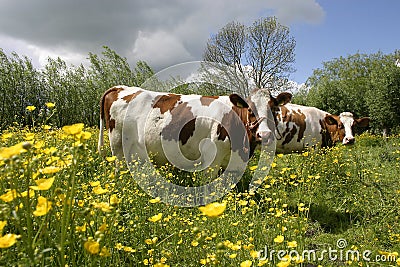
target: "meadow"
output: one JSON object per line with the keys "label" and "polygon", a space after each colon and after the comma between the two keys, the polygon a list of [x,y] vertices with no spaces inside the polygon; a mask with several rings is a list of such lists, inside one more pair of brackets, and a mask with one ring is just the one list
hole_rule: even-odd
{"label": "meadow", "polygon": [[[98,129],[76,124],[59,129],[42,123],[31,128],[12,126],[0,133],[0,266],[230,266],[390,266],[400,265],[400,136],[381,137],[365,133],[357,137],[356,144],[350,147],[338,146],[319,152],[311,150],[299,154],[277,155],[261,187],[254,193],[248,194],[241,184],[217,202],[204,207],[184,208],[171,206],[147,195],[136,184],[132,175],[148,176],[153,174],[139,170],[132,174],[123,166],[115,173],[115,158],[110,155],[103,159],[97,152]],[[243,179],[247,180],[255,169],[256,159],[250,162]],[[165,170],[165,175],[172,177],[179,174]]]}

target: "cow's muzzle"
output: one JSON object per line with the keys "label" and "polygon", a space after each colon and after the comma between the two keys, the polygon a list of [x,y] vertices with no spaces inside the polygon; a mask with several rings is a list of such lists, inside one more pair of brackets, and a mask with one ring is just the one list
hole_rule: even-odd
{"label": "cow's muzzle", "polygon": [[345,137],[343,140],[343,145],[351,145],[355,143],[355,138],[353,137]]}

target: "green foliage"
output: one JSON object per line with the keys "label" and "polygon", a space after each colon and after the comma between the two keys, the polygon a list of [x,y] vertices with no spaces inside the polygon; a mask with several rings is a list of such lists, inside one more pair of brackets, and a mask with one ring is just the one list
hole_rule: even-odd
{"label": "green foliage", "polygon": [[[31,124],[32,122],[26,107],[32,105],[38,107],[43,105],[48,94],[44,88],[39,72],[33,68],[31,61],[26,57],[20,57],[14,52],[9,58],[0,48],[0,115],[0,124],[2,128],[14,122],[17,122],[23,124]],[[36,110],[32,112],[37,115],[40,110]]]}
{"label": "green foliage", "polygon": [[[43,69],[38,70],[33,67],[31,61],[26,57],[21,58],[15,53],[8,57],[0,48],[0,113],[8,115],[0,117],[0,128],[4,128],[15,123],[22,126],[27,125],[33,126],[32,118],[36,117],[36,122],[43,122],[44,117],[50,123],[59,127],[77,122],[82,122],[89,126],[97,125],[99,117],[99,100],[104,91],[113,86],[121,84],[132,86],[139,86],[147,79],[153,75],[152,69],[143,61],[139,61],[132,70],[129,65],[126,58],[120,56],[108,47],[104,47],[104,51],[99,55],[89,53],[90,66],[86,67],[82,65],[77,67],[69,66],[60,58],[55,59],[49,58]],[[51,112],[46,106],[48,102],[56,104],[57,112],[49,120],[47,115]],[[26,110],[26,106],[35,106],[36,110],[30,111]]]}
{"label": "green foliage", "polygon": [[379,53],[367,55],[357,53],[346,58],[342,57],[323,63],[323,68],[314,70],[313,75],[308,79],[307,84],[310,89],[305,101],[307,105],[314,106],[331,113],[338,114],[345,111],[350,111],[359,117],[364,116],[371,116],[374,130],[388,130],[400,124],[400,114],[398,111],[400,104],[399,93],[400,95],[400,68],[395,65],[396,56],[392,54],[386,55]]}

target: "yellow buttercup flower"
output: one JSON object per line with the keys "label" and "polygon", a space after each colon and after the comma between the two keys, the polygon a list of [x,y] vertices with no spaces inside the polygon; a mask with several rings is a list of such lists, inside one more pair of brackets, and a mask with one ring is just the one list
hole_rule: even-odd
{"label": "yellow buttercup flower", "polygon": [[28,195],[29,192],[29,198],[31,198],[35,196],[35,191],[33,189],[29,189],[29,191],[25,191],[20,194],[21,197],[27,197]]}
{"label": "yellow buttercup flower", "polygon": [[252,166],[251,167],[250,165],[249,170],[252,171],[256,170],[258,166],[256,165]]}
{"label": "yellow buttercup flower", "polygon": [[1,136],[3,141],[5,141],[13,136],[13,133],[3,133],[5,134],[1,134],[3,135]]}
{"label": "yellow buttercup flower", "polygon": [[50,189],[53,183],[55,178],[53,176],[52,178],[44,179],[39,179],[34,182],[38,185],[36,186],[30,186],[31,189],[36,190],[46,190]]}
{"label": "yellow buttercup flower", "polygon": [[155,198],[148,201],[153,204],[160,202],[161,199],[158,197]]}
{"label": "yellow buttercup flower", "polygon": [[251,260],[248,260],[241,262],[240,267],[248,267],[252,266],[252,262],[253,263]]}
{"label": "yellow buttercup flower", "polygon": [[149,245],[155,244],[158,240],[158,237],[155,237],[151,239],[149,238],[150,239],[145,239],[145,243]]}
{"label": "yellow buttercup flower", "polygon": [[0,160],[2,160],[9,159],[26,151],[23,147],[24,143],[20,143],[15,145],[14,146],[2,148],[0,151]]}
{"label": "yellow buttercup flower", "polygon": [[105,232],[107,230],[108,226],[106,223],[103,223],[98,229],[98,231],[103,232]]}
{"label": "yellow buttercup flower", "polygon": [[5,235],[0,237],[0,248],[7,248],[13,246],[17,241],[17,240],[20,236],[21,235],[11,234],[7,234]]}
{"label": "yellow buttercup flower", "polygon": [[100,181],[92,181],[94,182],[89,182],[89,184],[93,187],[99,186],[100,185]]}
{"label": "yellow buttercup flower", "polygon": [[112,162],[116,160],[116,156],[112,156],[110,157],[106,157],[106,159],[108,162]]}
{"label": "yellow buttercup flower", "polygon": [[80,226],[76,226],[76,228],[75,228],[77,232],[85,232],[87,228],[87,224],[85,221],[84,225]]}
{"label": "yellow buttercup flower", "polygon": [[148,217],[148,221],[152,222],[156,222],[160,220],[161,220],[163,214],[162,213],[158,213],[158,214],[153,216],[149,218]]}
{"label": "yellow buttercup flower", "polygon": [[25,140],[27,141],[31,141],[35,138],[35,134],[33,133],[26,133],[25,136]]}
{"label": "yellow buttercup flower", "polygon": [[32,112],[37,108],[34,106],[27,106],[26,109],[27,110],[30,112]]}
{"label": "yellow buttercup flower", "polygon": [[100,251],[100,244],[98,242],[91,240],[89,240],[85,242],[84,245],[85,250],[92,254],[98,254]]}
{"label": "yellow buttercup flower", "polygon": [[102,247],[101,252],[100,250],[99,256],[104,257],[112,256],[111,255],[109,251],[106,247]]}
{"label": "yellow buttercup flower", "polygon": [[0,199],[4,201],[5,202],[9,202],[13,200],[13,199],[17,197],[17,193],[15,189],[11,190],[10,190],[4,194],[0,196]]}
{"label": "yellow buttercup flower", "polygon": [[287,242],[287,247],[289,248],[293,248],[297,247],[297,242],[295,241],[290,241],[292,242]]}
{"label": "yellow buttercup flower", "polygon": [[65,133],[69,135],[76,135],[82,132],[83,128],[84,128],[84,124],[82,123],[76,123],[78,124],[68,125],[70,126],[65,126],[62,128]]}
{"label": "yellow buttercup flower", "polygon": [[46,104],[45,102],[46,107],[50,109],[54,108],[55,106],[55,104],[51,102],[47,102]]}
{"label": "yellow buttercup flower", "polygon": [[95,203],[97,202],[91,204],[95,207],[94,208],[100,209],[104,212],[111,212],[112,208],[113,207],[109,205],[109,204],[105,202],[104,202]]}
{"label": "yellow buttercup flower", "polygon": [[38,202],[36,208],[36,209],[33,213],[34,216],[42,216],[47,214],[51,208],[52,204],[52,202],[48,201],[45,197],[39,196],[38,198]]}
{"label": "yellow buttercup flower", "polygon": [[103,194],[109,191],[109,190],[102,188],[101,185],[99,185],[93,188],[93,192],[98,195]]}
{"label": "yellow buttercup flower", "polygon": [[121,201],[116,194],[114,194],[110,196],[110,204],[114,206],[120,203]]}
{"label": "yellow buttercup flower", "polygon": [[222,215],[226,208],[226,204],[225,202],[221,203],[215,202],[213,203],[207,204],[206,206],[200,207],[199,208],[200,211],[205,215],[209,217],[217,217],[221,215]]}
{"label": "yellow buttercup flower", "polygon": [[92,134],[92,133],[86,131],[82,131],[81,136],[81,137],[83,140],[87,140],[91,138]]}
{"label": "yellow buttercup flower", "polygon": [[253,258],[259,258],[260,257],[260,253],[258,251],[252,250],[250,252],[250,256]]}
{"label": "yellow buttercup flower", "polygon": [[275,266],[280,267],[288,267],[290,265],[290,261],[282,261],[280,262]]}
{"label": "yellow buttercup flower", "polygon": [[274,237],[274,242],[277,243],[282,243],[284,240],[284,236],[280,235],[278,235],[275,239]]}

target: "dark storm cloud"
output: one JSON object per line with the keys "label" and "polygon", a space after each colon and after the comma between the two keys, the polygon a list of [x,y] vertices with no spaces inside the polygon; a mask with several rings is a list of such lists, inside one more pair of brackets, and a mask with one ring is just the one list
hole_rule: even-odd
{"label": "dark storm cloud", "polygon": [[107,45],[133,62],[137,60],[145,60],[153,67],[157,68],[184,61],[200,59],[206,42],[210,35],[232,20],[236,20],[249,24],[260,16],[275,15],[285,24],[297,22],[318,23],[324,16],[322,8],[313,0],[268,0],[264,1],[200,0],[173,0],[167,1],[145,0],[122,0],[114,1],[98,0],[94,1],[84,0],[70,0],[66,1],[48,0],[20,0],[12,1],[0,0],[0,48],[26,55],[41,65],[47,56],[59,56],[76,64],[83,61],[89,51],[98,53],[103,45]]}

